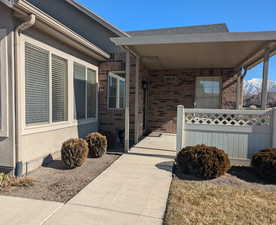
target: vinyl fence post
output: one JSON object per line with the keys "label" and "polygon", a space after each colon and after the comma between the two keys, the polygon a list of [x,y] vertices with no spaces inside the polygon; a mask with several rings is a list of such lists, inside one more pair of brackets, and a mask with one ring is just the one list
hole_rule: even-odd
{"label": "vinyl fence post", "polygon": [[271,117],[272,122],[271,126],[272,130],[272,147],[276,147],[276,108],[273,108],[272,111],[272,119]]}
{"label": "vinyl fence post", "polygon": [[184,145],[183,140],[184,142],[184,131],[185,119],[185,115],[184,106],[182,105],[178,105],[177,110],[177,127],[176,144],[176,150],[179,151],[181,150]]}

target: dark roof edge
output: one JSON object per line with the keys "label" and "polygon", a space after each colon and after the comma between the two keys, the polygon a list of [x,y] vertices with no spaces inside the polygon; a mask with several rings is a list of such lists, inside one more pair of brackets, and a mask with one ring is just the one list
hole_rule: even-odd
{"label": "dark roof edge", "polygon": [[100,24],[112,32],[116,34],[121,37],[129,37],[129,35],[125,32],[121,30],[103,18],[99,16],[86,7],[74,0],[65,0],[65,1],[73,6]]}

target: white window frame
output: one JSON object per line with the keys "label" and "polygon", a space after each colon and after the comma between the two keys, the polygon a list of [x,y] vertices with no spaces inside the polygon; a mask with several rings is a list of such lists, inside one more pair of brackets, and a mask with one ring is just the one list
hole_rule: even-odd
{"label": "white window frame", "polygon": [[[54,130],[62,129],[75,126],[98,122],[98,97],[99,93],[98,86],[98,67],[76,57],[55,48],[49,45],[25,35],[21,33],[21,48],[20,52],[21,58],[21,69],[23,76],[20,77],[21,88],[20,97],[21,100],[20,109],[22,117],[22,135],[25,135],[40,132],[44,132]],[[49,62],[49,69],[50,67],[49,76],[49,112],[49,123],[41,124],[31,124],[27,125],[26,122],[25,96],[25,44],[26,42],[43,49],[48,50],[50,55]],[[96,99],[96,118],[89,118],[81,120],[76,120],[74,117],[74,79],[73,70],[74,62],[84,65],[85,67],[96,71],[96,80],[97,84]],[[52,55],[58,56],[67,60],[67,69],[68,73],[67,86],[67,121],[57,122],[52,122],[52,71],[51,67],[52,61]]]}
{"label": "white window frame", "polygon": [[219,92],[220,90],[219,97],[219,108],[221,108],[222,104],[222,77],[220,76],[198,76],[196,77],[195,92],[195,104],[197,101],[197,86],[198,80],[204,80],[212,78],[216,78],[219,83]]}
{"label": "white window frame", "polygon": [[[93,120],[98,119],[98,96],[99,92],[98,77],[98,71],[92,68],[90,64],[88,67],[86,63],[85,66],[83,63],[76,60],[73,63],[73,67],[75,62],[76,63],[80,64],[80,65],[85,67],[85,79],[86,83],[85,96],[85,119],[80,119],[74,118],[75,121],[79,121],[80,122],[88,120]],[[88,106],[87,95],[88,95],[87,92],[88,88],[87,87],[87,79],[88,69],[90,69],[94,71],[96,71],[96,118],[92,117],[88,117],[88,109],[87,104]],[[73,90],[73,94],[74,98],[72,99],[75,99],[74,91]],[[74,75],[73,73],[73,77],[74,79]],[[74,67],[73,70],[74,72]]]}
{"label": "white window frame", "polygon": [[[108,80],[107,97],[107,104],[108,104],[107,106],[109,110],[122,110],[126,107],[120,107],[119,100],[120,102],[120,81],[124,81],[125,83],[125,78],[122,77],[117,74],[125,74],[125,71],[110,71],[108,74]],[[109,104],[109,84],[110,80],[109,77],[115,78],[116,80],[117,89],[116,100],[116,107],[114,108],[110,107]]]}
{"label": "white window frame", "polygon": [[1,116],[0,133],[0,137],[8,137],[9,135],[9,116],[8,111],[9,107],[8,94],[8,64],[7,39],[7,34],[6,29],[0,29],[0,65],[1,63],[0,68],[1,68],[0,73],[0,87],[1,97],[0,102],[1,106],[0,111],[1,109]]}

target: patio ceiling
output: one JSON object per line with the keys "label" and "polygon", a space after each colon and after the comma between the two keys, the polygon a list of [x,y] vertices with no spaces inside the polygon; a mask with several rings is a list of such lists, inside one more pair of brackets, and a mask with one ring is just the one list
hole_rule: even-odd
{"label": "patio ceiling", "polygon": [[[143,63],[150,69],[172,69],[195,68],[238,68],[242,66],[249,66],[257,62],[259,62],[265,53],[265,50],[269,47],[275,50],[276,38],[276,34],[275,30],[270,32],[230,33],[214,33],[174,35],[139,36],[116,38],[112,38],[112,41],[117,45],[125,47],[141,57]],[[271,51],[272,56],[275,52]]]}

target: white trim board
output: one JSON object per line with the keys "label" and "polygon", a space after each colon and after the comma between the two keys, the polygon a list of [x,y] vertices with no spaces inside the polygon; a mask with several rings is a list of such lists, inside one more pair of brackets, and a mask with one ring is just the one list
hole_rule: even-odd
{"label": "white trim board", "polygon": [[[118,82],[123,81],[125,82],[125,78],[122,77],[117,74],[125,74],[125,71],[110,71],[108,74],[108,80],[107,84],[108,82],[107,93],[107,108],[110,110],[123,110],[124,108],[125,107],[120,107],[119,101],[120,97],[120,83]],[[116,107],[114,108],[109,107],[109,81],[110,83],[109,77],[111,77],[115,79],[116,79],[116,86],[117,90],[116,97]]]}

